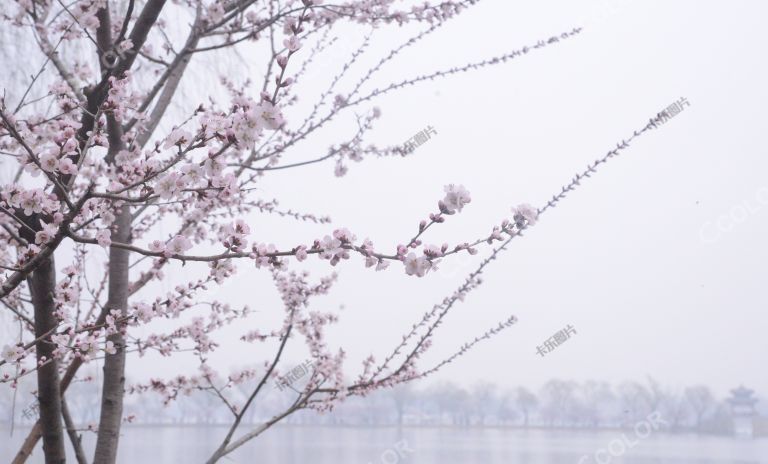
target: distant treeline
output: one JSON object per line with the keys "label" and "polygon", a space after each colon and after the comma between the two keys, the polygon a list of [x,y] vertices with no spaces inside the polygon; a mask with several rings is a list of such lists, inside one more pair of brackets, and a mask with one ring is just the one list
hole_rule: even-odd
{"label": "distant treeline", "polygon": [[[654,380],[624,382],[617,385],[595,381],[580,382],[552,379],[536,391],[523,387],[503,388],[487,383],[479,383],[470,388],[463,388],[449,382],[421,389],[398,387],[364,397],[348,398],[329,413],[319,414],[313,411],[301,411],[288,418],[287,424],[381,426],[404,425],[443,426],[489,426],[592,429],[630,427],[657,411],[670,432],[691,432],[730,435],[733,429],[731,408],[726,398],[717,398],[707,386],[697,385],[676,390],[664,387]],[[216,395],[208,391],[194,391],[188,395],[180,395],[166,406],[160,394],[129,395],[125,413],[131,422],[151,424],[206,424],[229,423],[231,414]],[[100,393],[95,382],[77,382],[67,392],[67,401],[75,422],[85,427],[96,422]],[[244,419],[252,424],[269,419],[272,414],[295,399],[296,393],[272,384],[259,403]],[[17,424],[32,423],[36,417],[28,409],[35,404],[31,391],[20,386],[13,415]],[[13,396],[9,388],[0,392],[0,416],[6,424],[12,418]],[[767,404],[757,403],[756,433],[765,435],[768,412]],[[231,390],[228,394],[235,404],[247,394],[245,386],[240,390]]]}

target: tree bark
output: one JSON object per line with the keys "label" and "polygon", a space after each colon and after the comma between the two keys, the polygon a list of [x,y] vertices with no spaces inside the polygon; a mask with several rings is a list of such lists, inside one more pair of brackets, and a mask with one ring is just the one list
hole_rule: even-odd
{"label": "tree bark", "polygon": [[[117,333],[110,335],[107,340],[113,342],[116,352],[105,356],[103,371],[104,375],[100,419],[94,459],[94,464],[114,464],[116,460],[122,417],[125,377],[126,354],[125,349],[125,339],[121,328]],[[109,255],[109,276],[108,299],[104,309],[110,311],[119,309],[121,317],[127,314],[130,279],[129,274],[129,251],[121,248],[111,247]],[[123,205],[117,216],[112,234],[112,240],[131,244],[131,213],[129,205]],[[109,142],[109,148],[106,159],[108,163],[112,163],[117,153],[124,149],[121,126],[111,115],[107,119]]]}
{"label": "tree bark", "polygon": [[53,357],[54,346],[50,338],[50,334],[57,325],[55,313],[54,292],[56,284],[55,266],[53,256],[51,256],[40,263],[28,279],[34,309],[35,329],[36,338],[40,339],[36,344],[36,357],[38,364],[46,363],[37,369],[39,416],[43,441],[43,447],[46,464],[61,464],[65,463],[64,437],[62,424],[60,387],[57,362]]}

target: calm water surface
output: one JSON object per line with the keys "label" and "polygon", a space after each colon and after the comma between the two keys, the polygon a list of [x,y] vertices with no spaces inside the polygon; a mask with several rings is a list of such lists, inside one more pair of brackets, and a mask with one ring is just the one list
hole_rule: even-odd
{"label": "calm water surface", "polygon": [[[461,464],[469,463],[498,464],[518,463],[527,464],[578,464],[582,456],[588,456],[582,464],[735,464],[768,464],[768,439],[736,440],[731,438],[657,434],[638,441],[636,445],[622,453],[618,442],[613,443],[614,454],[598,453],[599,462],[595,460],[595,453],[602,449],[608,450],[614,440],[621,440],[622,432],[578,432],[502,429],[417,428],[363,428],[282,426],[274,428],[230,455],[230,459],[222,459],[220,463],[251,464]],[[124,426],[118,463],[203,463],[226,432],[224,427],[128,426]],[[29,428],[18,429],[11,438],[7,428],[0,428],[0,462],[9,462]],[[92,434],[86,434],[83,439],[88,453],[92,453],[94,438]],[[39,449],[28,462],[32,464],[43,463]]]}

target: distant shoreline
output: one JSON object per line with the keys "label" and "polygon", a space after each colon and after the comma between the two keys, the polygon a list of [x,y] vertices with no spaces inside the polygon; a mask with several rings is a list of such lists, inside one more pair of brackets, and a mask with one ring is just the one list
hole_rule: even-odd
{"label": "distant shoreline", "polygon": [[[460,425],[420,424],[405,424],[400,426],[395,424],[367,424],[363,425],[347,424],[292,424],[282,423],[273,427],[287,429],[291,428],[300,429],[315,428],[338,429],[430,429],[461,430],[489,430],[531,432],[560,432],[593,434],[632,431],[631,427],[601,427],[597,428],[532,426],[526,427],[515,425],[487,425],[483,426],[475,425],[464,426]],[[225,428],[230,426],[224,423],[200,423],[196,424],[188,423],[156,423],[143,422],[141,423],[126,423],[123,427],[134,428]],[[654,433],[660,435],[679,436],[736,438],[728,434],[704,433],[684,429],[676,431],[662,430]],[[15,424],[15,430],[31,430],[32,424]],[[737,438],[744,441],[763,439],[768,439],[768,435],[757,435],[753,438]],[[10,431],[10,423],[0,423],[0,430]],[[258,423],[244,423],[244,425],[258,425]]]}

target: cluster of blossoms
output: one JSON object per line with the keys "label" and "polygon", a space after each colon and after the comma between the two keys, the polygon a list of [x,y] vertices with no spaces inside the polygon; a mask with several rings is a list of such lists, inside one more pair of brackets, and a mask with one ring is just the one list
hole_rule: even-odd
{"label": "cluster of blossoms", "polygon": [[528,226],[532,226],[536,224],[538,217],[538,210],[528,204],[521,204],[512,209],[513,215],[513,219],[516,225],[520,228]]}
{"label": "cluster of blossoms", "polygon": [[418,256],[411,251],[404,259],[405,270],[408,275],[415,275],[419,277],[424,277],[428,271],[432,268],[433,263],[426,254],[422,256]]}
{"label": "cluster of blossoms", "polygon": [[[239,188],[236,177],[232,172],[225,172],[224,156],[233,156],[220,154],[232,143],[241,150],[252,150],[265,130],[278,130],[286,123],[278,107],[266,100],[258,103],[251,99],[240,96],[235,99],[234,108],[229,114],[213,111],[203,111],[199,119],[200,129],[194,134],[180,127],[173,130],[165,139],[162,146],[163,149],[177,148],[180,159],[183,154],[216,138],[226,144],[217,150],[210,146],[208,156],[201,162],[186,162],[174,169],[162,169],[153,185],[153,190],[162,200],[172,200],[180,197],[183,191],[194,191],[203,194],[196,197],[200,202],[221,201],[236,197]],[[157,170],[157,166],[150,166],[150,170]]]}
{"label": "cluster of blossoms", "polygon": [[379,271],[387,269],[389,265],[389,262],[381,258],[376,256],[374,251],[373,244],[369,239],[365,239],[359,250],[365,257],[365,265],[369,268],[375,266],[375,270]]}
{"label": "cluster of blossoms", "polygon": [[0,358],[4,361],[10,363],[15,363],[22,359],[25,356],[26,352],[23,346],[17,345],[4,345]]}
{"label": "cluster of blossoms", "polygon": [[78,264],[67,266],[61,270],[65,278],[58,282],[55,289],[54,298],[57,310],[57,317],[61,320],[68,320],[69,316],[67,312],[68,308],[75,307],[80,300],[80,286],[77,279],[78,275],[82,274],[82,267]]}
{"label": "cluster of blossoms", "polygon": [[194,140],[194,136],[189,132],[181,128],[174,128],[169,134],[166,138],[163,145],[163,149],[168,149],[174,146],[176,146],[180,148],[190,143]]}
{"label": "cluster of blossoms", "polygon": [[[100,341],[106,337],[106,331],[102,330],[97,330],[74,338],[74,329],[70,329],[62,333],[51,336],[51,340],[57,347],[54,353],[56,357],[62,359],[67,353],[71,353],[77,358],[87,361],[94,359],[100,352]],[[104,341],[104,351],[113,354],[115,350],[113,342],[109,341]],[[69,342],[72,341],[71,347]]]}
{"label": "cluster of blossoms", "polygon": [[[402,261],[407,275],[423,277],[431,270],[435,270],[440,260],[446,256],[465,251],[472,255],[477,253],[475,246],[484,242],[492,243],[536,223],[538,211],[526,203],[513,208],[513,221],[506,220],[499,226],[494,227],[490,235],[470,243],[462,243],[451,248],[448,244],[438,245],[423,245],[420,237],[431,225],[443,223],[447,216],[459,213],[472,200],[468,190],[462,185],[450,184],[444,187],[445,195],[438,203],[439,213],[430,214],[428,223],[425,219],[419,225],[419,233],[406,245],[398,245],[394,255],[386,255],[375,252],[372,241],[366,239],[357,244],[357,237],[346,228],[340,228],[320,239],[316,239],[310,247],[300,245],[287,252],[281,252],[272,244],[254,243],[248,250],[250,227],[242,218],[218,226],[217,239],[231,255],[224,256],[209,263],[211,278],[219,283],[236,272],[230,256],[250,257],[258,267],[269,266],[275,268],[282,266],[281,256],[292,255],[299,261],[305,260],[309,254],[317,254],[321,260],[327,260],[333,267],[343,260],[348,260],[353,252],[360,254],[364,257],[366,267],[375,267],[377,271],[388,268],[388,260]],[[149,243],[148,252],[167,258],[178,257],[185,260],[184,255],[192,246],[192,240],[184,235],[177,235],[166,241],[156,240]]]}
{"label": "cluster of blossoms", "polygon": [[[102,2],[98,0],[88,0],[90,1],[77,2],[70,10],[70,16],[64,14],[54,26],[52,32],[64,32],[69,40],[85,35],[87,29],[95,30],[100,24],[97,14]],[[73,23],[82,26],[78,28],[72,27]],[[33,0],[28,2],[19,2],[22,3],[33,3]],[[34,9],[34,6],[29,7]]]}
{"label": "cluster of blossoms", "polygon": [[208,364],[202,363],[198,369],[203,373],[193,376],[186,376],[180,375],[167,380],[153,379],[146,384],[138,384],[132,385],[126,389],[128,393],[134,394],[147,392],[151,391],[157,393],[163,397],[163,403],[167,405],[177,397],[179,393],[187,396],[198,390],[202,389],[208,382],[217,377],[217,374],[212,370]]}
{"label": "cluster of blossoms", "polygon": [[[54,215],[61,205],[53,194],[47,193],[42,189],[38,188],[26,189],[16,184],[4,185],[0,194],[0,204],[7,209],[20,210],[24,215],[29,216],[36,214]],[[61,215],[57,217],[63,218]]]}
{"label": "cluster of blossoms", "polygon": [[219,234],[219,239],[227,250],[234,252],[241,252],[248,246],[248,236],[250,233],[250,227],[242,219],[238,219],[234,224],[227,224],[221,227]]}
{"label": "cluster of blossoms", "polygon": [[88,331],[84,333],[80,333],[72,326],[65,327],[55,334],[51,335],[51,342],[55,347],[53,353],[53,357],[57,359],[64,359],[69,353],[75,358],[88,362],[103,353],[112,354],[116,353],[116,347],[113,341],[105,339],[110,335],[119,332],[118,323],[120,316],[119,311],[114,310],[107,316],[105,324],[101,327]]}
{"label": "cluster of blossoms", "polygon": [[[355,2],[348,2],[337,7],[319,10],[316,14],[315,21],[319,24],[326,24],[347,17],[354,17],[358,22],[375,24],[382,23],[396,23],[400,25],[410,22],[440,23],[452,18],[466,8],[468,4],[474,3],[474,0],[464,1],[441,1],[437,4],[431,4],[423,1],[407,10],[391,10],[392,0],[366,0]],[[304,0],[304,3],[317,4],[321,2],[315,0],[311,1]]]}
{"label": "cluster of blossoms", "polygon": [[261,136],[264,129],[275,130],[279,129],[286,123],[279,108],[269,101],[263,101],[257,105],[252,99],[242,99],[238,102],[240,107],[230,116],[231,122],[231,135],[237,142],[240,147],[244,149],[252,149]]}
{"label": "cluster of blossoms", "polygon": [[230,173],[222,175],[219,162],[213,160],[208,160],[203,163],[202,169],[198,166],[193,164],[189,164],[182,166],[179,172],[171,172],[161,177],[155,187],[155,191],[159,194],[160,198],[169,200],[178,197],[184,189],[194,190],[202,184],[205,184],[202,174],[206,176],[211,189],[220,192],[222,198],[228,198],[234,196],[238,190],[234,176]]}
{"label": "cluster of blossoms", "polygon": [[131,89],[132,77],[130,72],[126,72],[122,78],[117,78],[113,76],[108,79],[110,84],[107,97],[102,106],[104,112],[112,114],[117,121],[121,122],[129,117],[137,117],[142,118],[142,115],[136,113],[134,109],[139,107],[143,99],[142,95],[136,92]]}
{"label": "cluster of blossoms", "polygon": [[349,250],[344,246],[350,246],[356,239],[355,235],[346,229],[338,229],[334,231],[332,236],[327,235],[321,240],[316,240],[313,245],[313,249],[320,250],[320,259],[329,260],[331,265],[336,265],[340,260],[349,259]]}
{"label": "cluster of blossoms", "polygon": [[47,223],[41,220],[41,230],[35,233],[35,244],[39,245],[43,245],[51,241],[54,237],[58,229],[56,224],[51,223]]}
{"label": "cluster of blossoms", "polygon": [[233,275],[236,271],[236,267],[232,259],[225,259],[213,261],[209,263],[210,271],[210,276],[216,283],[220,284],[227,278]]}
{"label": "cluster of blossoms", "polygon": [[445,196],[443,200],[439,201],[438,205],[442,213],[451,215],[461,211],[465,205],[471,202],[471,198],[469,192],[465,189],[463,185],[458,185],[450,184],[445,187]]}
{"label": "cluster of blossoms", "polygon": [[173,255],[180,255],[192,248],[192,242],[186,236],[180,235],[176,235],[166,242],[159,240],[152,241],[149,245],[149,250],[154,253],[160,253],[166,257],[170,257]]}
{"label": "cluster of blossoms", "polygon": [[[45,149],[39,156],[39,162],[41,170],[51,173],[60,173],[64,175],[74,175],[77,171],[77,167],[73,161],[77,156],[77,143],[74,137],[74,128],[68,126],[62,133],[63,137],[67,137],[65,141],[62,145]],[[33,176],[37,174],[37,166],[29,160],[26,165],[27,170],[32,172]]]}
{"label": "cluster of blossoms", "polygon": [[77,108],[79,104],[79,102],[73,94],[71,89],[67,83],[63,81],[57,81],[50,86],[49,90],[51,94],[55,96],[57,105],[63,112],[69,112]]}

